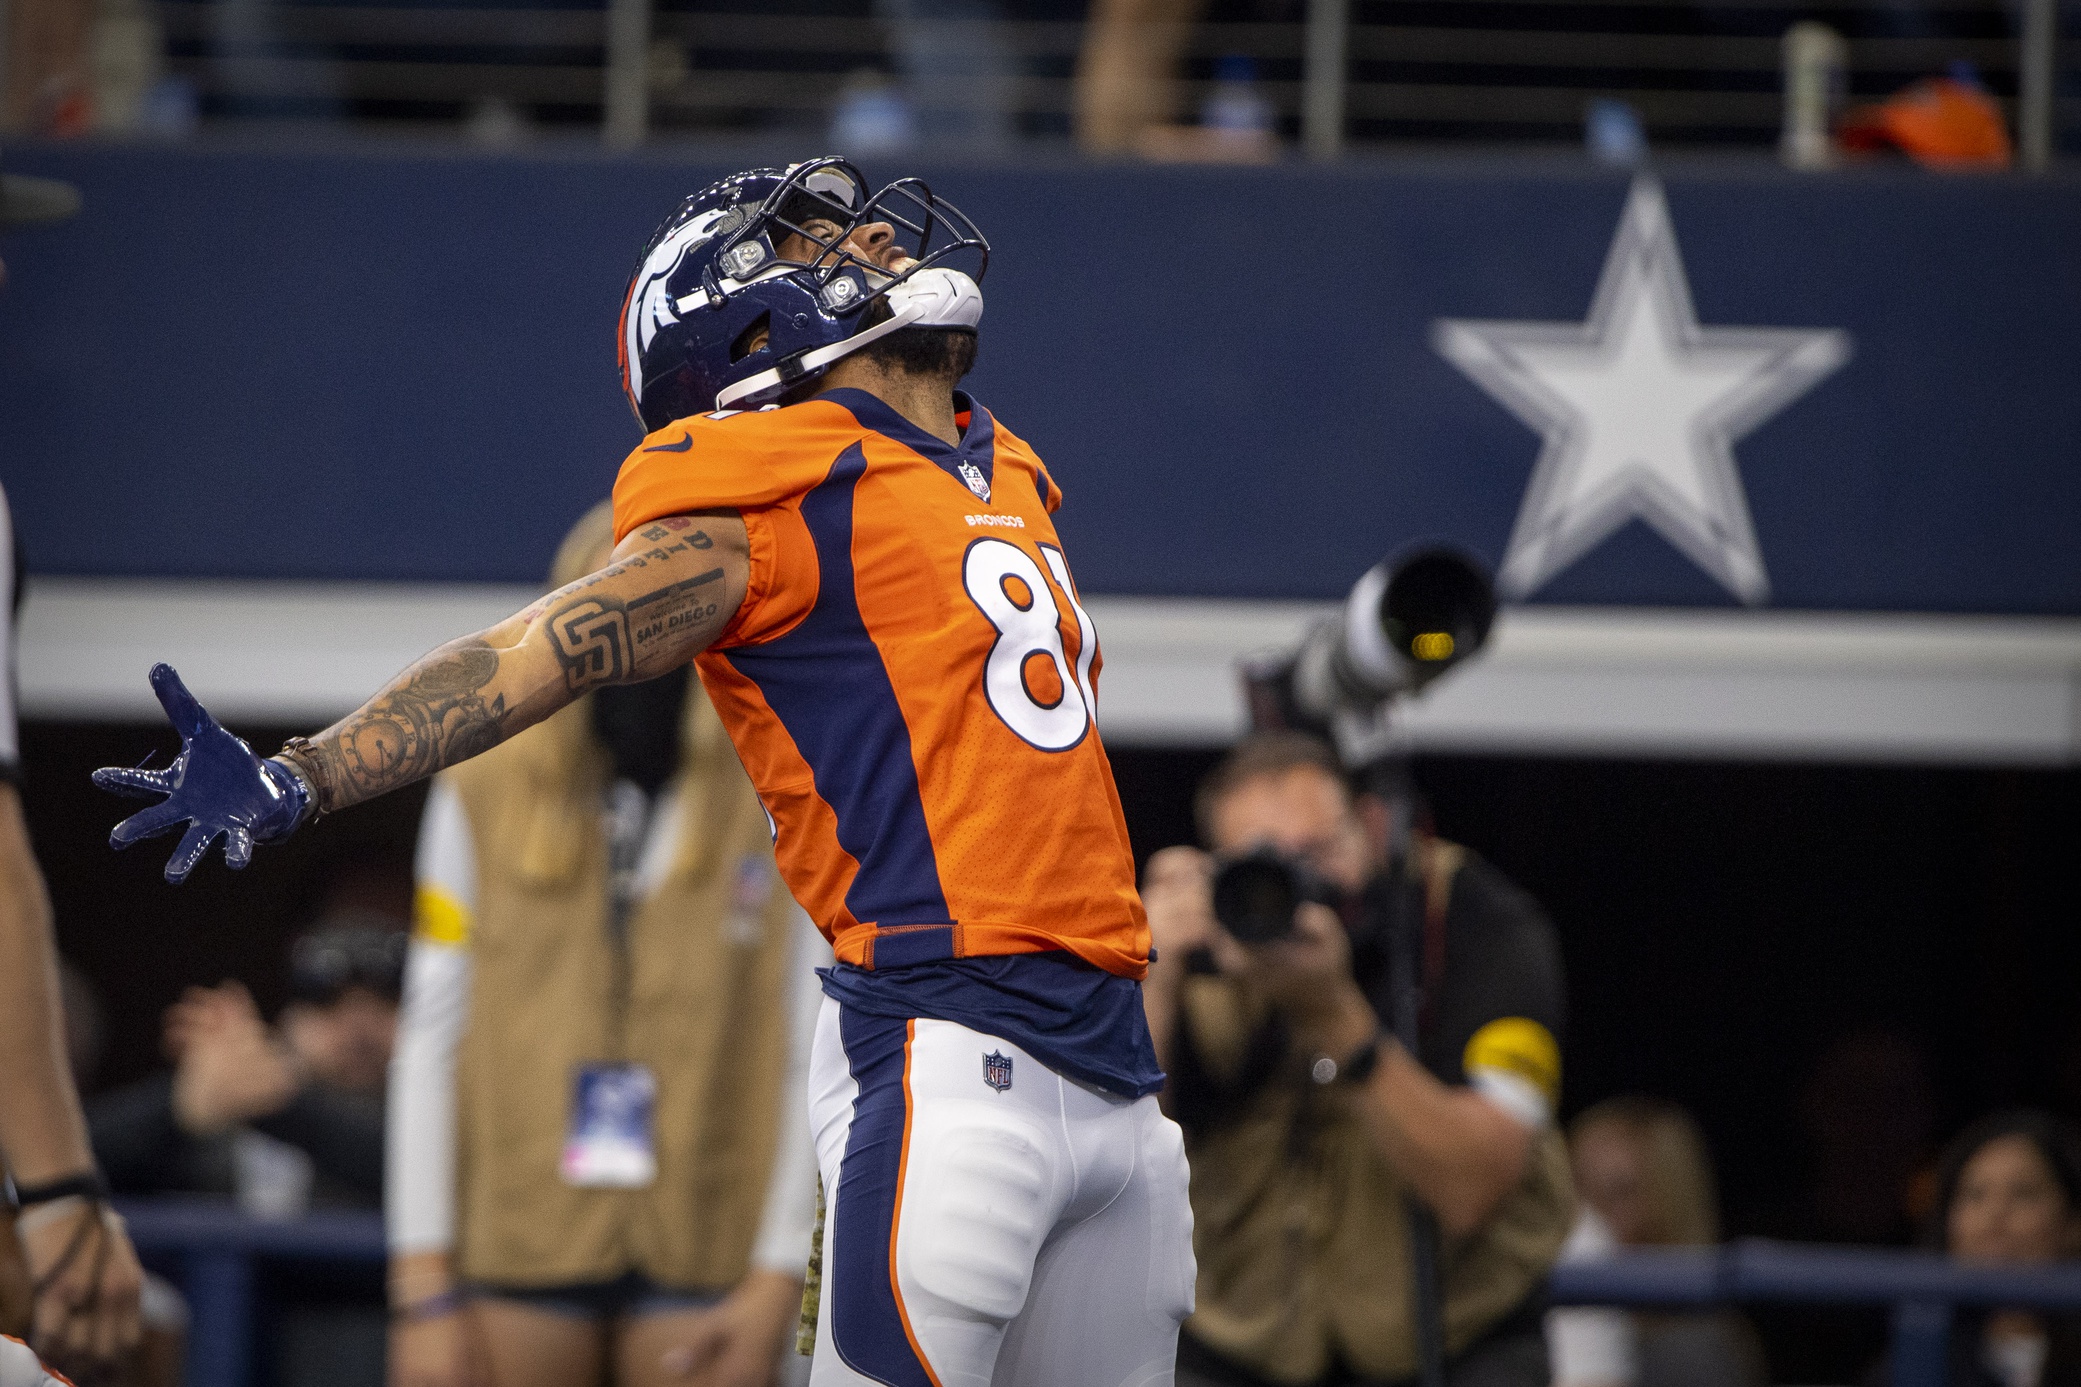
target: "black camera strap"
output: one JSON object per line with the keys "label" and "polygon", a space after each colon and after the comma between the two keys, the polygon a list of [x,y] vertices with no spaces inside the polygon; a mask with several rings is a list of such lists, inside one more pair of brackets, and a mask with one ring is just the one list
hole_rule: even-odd
{"label": "black camera strap", "polygon": [[[1421,1029],[1432,964],[1442,969],[1444,911],[1438,908],[1428,873],[1420,873],[1412,883],[1413,807],[1409,794],[1384,795],[1389,815],[1389,862],[1386,921],[1390,988],[1389,1027],[1406,1052],[1421,1064]],[[1440,1235],[1434,1212],[1411,1193],[1404,1200],[1411,1259],[1411,1297],[1421,1387],[1444,1387],[1445,1338],[1442,1289],[1439,1270]],[[1412,910],[1412,896],[1422,899],[1426,908]]]}

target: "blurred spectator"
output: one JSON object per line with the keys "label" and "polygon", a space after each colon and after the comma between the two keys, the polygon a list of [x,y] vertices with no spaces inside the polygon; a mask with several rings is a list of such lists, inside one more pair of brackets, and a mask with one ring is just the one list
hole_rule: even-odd
{"label": "blurred spectator", "polygon": [[[28,837],[18,788],[19,758],[13,691],[15,615],[21,591],[21,557],[4,491],[0,491],[0,1161],[8,1197],[0,1203],[0,1329],[27,1335],[49,1360],[77,1371],[106,1369],[128,1356],[136,1340],[140,1271],[122,1223],[106,1207],[107,1189],[94,1161],[62,1043],[63,1023],[48,893]],[[67,184],[0,174],[0,227],[66,218],[79,208],[79,194]]]}
{"label": "blurred spectator", "polygon": [[[1571,1157],[1583,1213],[1563,1258],[1588,1261],[1626,1247],[1708,1246],[1720,1241],[1715,1178],[1703,1138],[1690,1116],[1675,1104],[1646,1097],[1620,1097],[1597,1104],[1577,1117],[1571,1129]],[[1748,1322],[1735,1312],[1629,1314],[1599,1308],[1550,1312],[1547,1335],[1555,1357],[1555,1387],[1759,1387],[1766,1379],[1760,1347]]]}
{"label": "blurred spectator", "polygon": [[[1937,1198],[1924,1241],[1960,1261],[2007,1266],[2044,1266],[2081,1257],[2081,1139],[2069,1125],[2047,1113],[2027,1110],[1994,1114],[1973,1125],[1948,1147],[1939,1165]],[[1950,1338],[1949,1387],[2081,1387],[2081,1317],[1999,1308],[1961,1315]],[[1867,1378],[1870,1387],[1883,1387],[1893,1381],[1889,1363],[1882,1360]]]}
{"label": "blurred spectator", "polygon": [[1585,115],[1585,141],[1587,150],[1593,160],[1607,166],[1628,168],[1640,166],[1649,156],[1644,123],[1638,109],[1629,103],[1612,98],[1601,98],[1589,101]]}
{"label": "blurred spectator", "polygon": [[[687,1378],[710,1387],[765,1387],[798,1319],[814,1221],[816,1178],[803,1094],[821,992],[813,966],[831,954],[777,877],[768,818],[708,699],[685,668],[647,683],[597,690],[553,718],[435,781],[422,819],[408,988],[391,1096],[391,1381],[395,1387],[559,1387],[606,1382],[647,1387]],[[575,525],[556,556],[551,589],[605,566],[614,545],[610,509],[604,502]]]}
{"label": "blurred spectator", "polygon": [[1144,157],[1161,162],[1268,163],[1277,160],[1276,113],[1257,82],[1256,64],[1247,56],[1229,55],[1217,63],[1214,82],[1201,104],[1198,124],[1155,124],[1144,126],[1135,137],[1133,148]]}
{"label": "blurred spectator", "polygon": [[0,128],[45,136],[76,136],[92,128],[92,50],[97,7],[82,0],[12,0],[0,12],[0,59],[7,67],[0,75],[0,91],[5,97],[5,109],[0,114]]}
{"label": "blurred spectator", "polygon": [[332,915],[295,943],[292,955],[292,1000],[272,1029],[264,1023],[248,991],[237,982],[190,990],[166,1013],[165,1042],[175,1070],[96,1099],[89,1113],[94,1143],[115,1188],[126,1193],[190,1192],[229,1195],[258,1216],[294,1217],[312,1203],[379,1207],[383,1167],[383,1089],[395,1028],[406,936],[394,921],[365,911]]}
{"label": "blurred spectator", "polygon": [[1239,53],[1220,57],[1193,122],[1180,122],[1181,94],[1180,70],[1195,25],[1205,10],[1204,0],[1095,0],[1074,75],[1073,114],[1076,139],[1086,151],[1103,154],[1133,153],[1158,162],[1267,163],[1278,159],[1277,112],[1260,83],[1255,60]]}
{"label": "blurred spectator", "polygon": [[8,68],[0,77],[0,89],[6,93],[4,128],[64,138],[94,131],[123,134],[159,128],[155,113],[147,104],[166,82],[164,32],[152,8],[143,0],[16,0],[1,12],[0,47]]}
{"label": "blurred spectator", "polygon": [[1087,151],[1104,154],[1128,153],[1141,147],[1145,132],[1168,125],[1177,118],[1179,103],[1177,72],[1205,0],[1093,0],[1076,68],[1073,99],[1076,140]]}
{"label": "blurred spectator", "polygon": [[830,132],[830,145],[838,152],[855,159],[906,150],[917,142],[916,115],[904,94],[880,70],[867,66],[849,75],[834,109]]}
{"label": "blurred spectator", "polygon": [[896,60],[908,108],[914,113],[918,133],[927,143],[987,150],[999,149],[1011,141],[1018,69],[1006,37],[999,0],[875,0],[874,12],[888,30],[890,51]]}
{"label": "blurred spectator", "polygon": [[165,37],[156,16],[143,0],[99,0],[93,33],[91,63],[94,128],[101,132],[126,135],[144,129],[148,118],[147,101],[165,77]]}
{"label": "blurred spectator", "polygon": [[2013,150],[2000,104],[1985,90],[1971,64],[1959,62],[1948,75],[1918,80],[1883,102],[1856,107],[1846,114],[1835,132],[1840,147],[1853,153],[1870,153],[1894,147],[1928,168],[2005,168],[2013,161]]}
{"label": "blurred spectator", "polygon": [[[1301,905],[1286,936],[1253,946],[1237,942],[1211,916],[1210,858],[1186,847],[1152,856],[1143,889],[1155,946],[1144,998],[1155,1045],[1171,1075],[1165,1105],[1187,1131],[1198,1260],[1197,1307],[1179,1342],[1179,1387],[1235,1387],[1405,1379],[1417,1370],[1409,1200],[1434,1210],[1448,1250],[1439,1260],[1450,1387],[1544,1387],[1549,1379],[1538,1292],[1574,1217],[1564,1147],[1550,1120],[1559,1082],[1563,991],[1557,945],[1546,918],[1525,894],[1467,850],[1422,833],[1406,845],[1391,843],[1385,805],[1350,792],[1333,751],[1314,738],[1282,732],[1247,738],[1203,783],[1196,808],[1207,847],[1227,857],[1268,847],[1307,866],[1339,903]],[[1422,929],[1424,1024],[1415,1056],[1382,1031],[1391,984],[1386,935],[1396,919]],[[1407,847],[1409,871],[1391,873],[1394,848]]]}

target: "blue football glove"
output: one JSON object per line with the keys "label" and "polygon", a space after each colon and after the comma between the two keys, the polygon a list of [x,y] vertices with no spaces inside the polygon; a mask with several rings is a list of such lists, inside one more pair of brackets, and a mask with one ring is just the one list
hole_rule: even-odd
{"label": "blue football glove", "polygon": [[161,662],[150,670],[150,683],[169,719],[182,738],[182,751],[166,770],[109,767],[93,772],[94,783],[105,790],[138,797],[163,796],[161,802],[120,822],[110,833],[111,846],[120,850],[186,822],[189,826],[163,872],[168,883],[180,884],[221,834],[225,840],[224,855],[229,868],[246,867],[256,843],[276,842],[289,836],[307,816],[310,795],[302,779],[280,762],[259,758],[245,741],[225,731],[189,693],[171,666]]}

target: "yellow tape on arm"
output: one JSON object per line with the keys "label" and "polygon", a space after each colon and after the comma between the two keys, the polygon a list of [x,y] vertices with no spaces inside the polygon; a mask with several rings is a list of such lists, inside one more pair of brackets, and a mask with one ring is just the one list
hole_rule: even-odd
{"label": "yellow tape on arm", "polygon": [[414,935],[429,942],[453,948],[468,948],[473,922],[471,911],[452,895],[431,884],[421,884],[415,893],[414,910]]}
{"label": "yellow tape on arm", "polygon": [[1478,1069],[1498,1070],[1529,1080],[1545,1094],[1550,1104],[1558,1104],[1561,1077],[1559,1048],[1552,1034],[1541,1024],[1523,1017],[1504,1017],[1490,1022],[1474,1034],[1463,1054],[1463,1068],[1470,1073]]}

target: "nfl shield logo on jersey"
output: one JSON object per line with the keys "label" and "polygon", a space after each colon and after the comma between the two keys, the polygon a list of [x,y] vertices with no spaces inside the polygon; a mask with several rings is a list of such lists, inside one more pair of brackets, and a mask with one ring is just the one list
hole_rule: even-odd
{"label": "nfl shield logo on jersey", "polygon": [[986,504],[990,502],[991,489],[988,481],[978,467],[972,462],[964,461],[959,464],[959,473],[970,489],[976,495]]}
{"label": "nfl shield logo on jersey", "polygon": [[995,1091],[1004,1092],[1011,1088],[1013,1063],[1012,1058],[994,1051],[983,1056],[984,1077],[986,1084]]}

